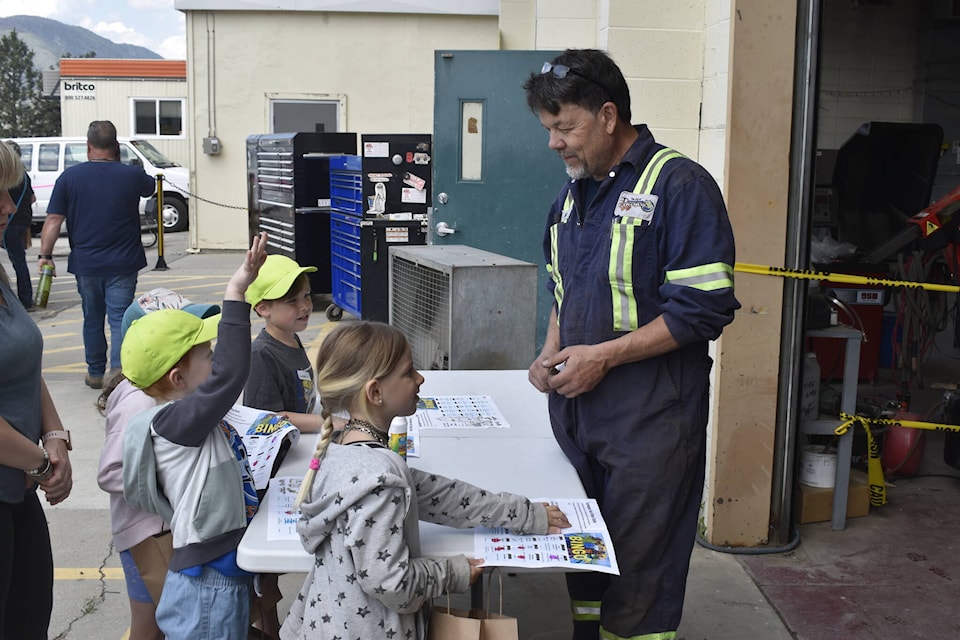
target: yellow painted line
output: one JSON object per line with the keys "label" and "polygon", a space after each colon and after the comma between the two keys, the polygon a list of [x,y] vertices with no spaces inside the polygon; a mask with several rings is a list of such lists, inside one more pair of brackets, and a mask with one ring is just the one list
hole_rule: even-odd
{"label": "yellow painted line", "polygon": [[78,332],[69,332],[71,333],[47,334],[43,335],[44,340],[48,340],[69,337],[73,337],[81,334]]}
{"label": "yellow painted line", "polygon": [[55,316],[48,318],[40,318],[37,324],[43,328],[45,327],[54,328],[64,325],[82,323],[82,316],[79,315],[79,307],[77,317],[73,317],[62,315]]}
{"label": "yellow painted line", "polygon": [[51,373],[86,373],[87,368],[85,363],[71,363],[73,364],[60,365],[51,367],[43,368],[41,372],[45,375]]}
{"label": "yellow painted line", "polygon": [[44,354],[62,353],[63,352],[82,350],[84,346],[79,345],[77,346],[64,347],[53,349],[44,349]]}
{"label": "yellow painted line", "polygon": [[100,580],[101,578],[109,580],[123,580],[124,576],[122,568],[54,568],[54,580]]}

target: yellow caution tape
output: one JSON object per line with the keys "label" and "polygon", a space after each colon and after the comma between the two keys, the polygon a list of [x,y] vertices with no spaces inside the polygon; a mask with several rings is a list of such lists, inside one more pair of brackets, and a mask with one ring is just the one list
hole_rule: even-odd
{"label": "yellow caution tape", "polygon": [[874,437],[870,428],[871,419],[861,416],[841,413],[841,419],[845,421],[835,429],[835,434],[841,436],[845,434],[853,424],[859,422],[863,427],[867,437],[868,457],[868,482],[870,493],[870,506],[881,506],[887,503],[885,480],[880,459],[879,445]]}
{"label": "yellow caution tape", "polygon": [[881,464],[879,446],[872,433],[871,425],[885,425],[936,431],[943,431],[960,432],[960,425],[955,425],[906,420],[872,418],[856,415],[852,415],[841,412],[840,416],[843,421],[833,432],[838,436],[845,435],[851,426],[857,423],[862,425],[867,436],[868,452],[868,480],[872,506],[880,506],[887,503],[886,497],[885,482]]}
{"label": "yellow caution tape", "polygon": [[858,284],[889,287],[902,287],[954,293],[960,292],[960,286],[953,285],[893,280],[873,277],[830,272],[807,269],[795,269],[736,262],[734,268],[735,272],[813,280],[828,280],[832,282],[851,284]]}
{"label": "yellow caution tape", "polygon": [[867,422],[878,425],[885,425],[906,427],[934,431],[943,431],[960,432],[960,425],[945,424],[907,420],[875,418],[869,418],[862,416],[852,416],[841,412],[841,419],[846,421],[835,429],[836,435],[844,435],[852,423],[857,422]]}

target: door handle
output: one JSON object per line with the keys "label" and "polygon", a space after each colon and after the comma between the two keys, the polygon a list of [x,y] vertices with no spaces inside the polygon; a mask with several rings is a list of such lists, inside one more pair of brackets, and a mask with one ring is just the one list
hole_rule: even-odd
{"label": "door handle", "polygon": [[440,237],[454,234],[457,231],[446,223],[447,222],[441,221],[436,224],[435,229],[437,235],[442,236]]}

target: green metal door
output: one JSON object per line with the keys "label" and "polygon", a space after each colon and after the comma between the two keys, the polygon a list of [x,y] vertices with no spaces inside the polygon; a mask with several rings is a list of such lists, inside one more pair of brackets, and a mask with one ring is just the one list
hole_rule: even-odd
{"label": "green metal door", "polygon": [[[527,107],[522,84],[533,70],[538,72],[544,61],[554,58],[560,52],[548,51],[436,51],[435,56],[435,91],[432,231],[434,244],[463,244],[541,265],[538,270],[537,349],[542,345],[552,301],[543,285],[547,274],[543,265],[542,238],[547,210],[565,180],[564,168],[556,153],[547,149],[548,137],[537,118]],[[442,236],[444,229],[454,231]]]}

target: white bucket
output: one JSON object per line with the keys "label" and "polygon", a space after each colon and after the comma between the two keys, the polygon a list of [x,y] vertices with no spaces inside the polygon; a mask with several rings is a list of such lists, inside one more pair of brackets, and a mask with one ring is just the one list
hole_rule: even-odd
{"label": "white bucket", "polygon": [[799,478],[800,482],[809,486],[821,488],[833,488],[835,483],[837,464],[837,454],[835,450],[826,448],[821,445],[808,445],[801,448]]}

